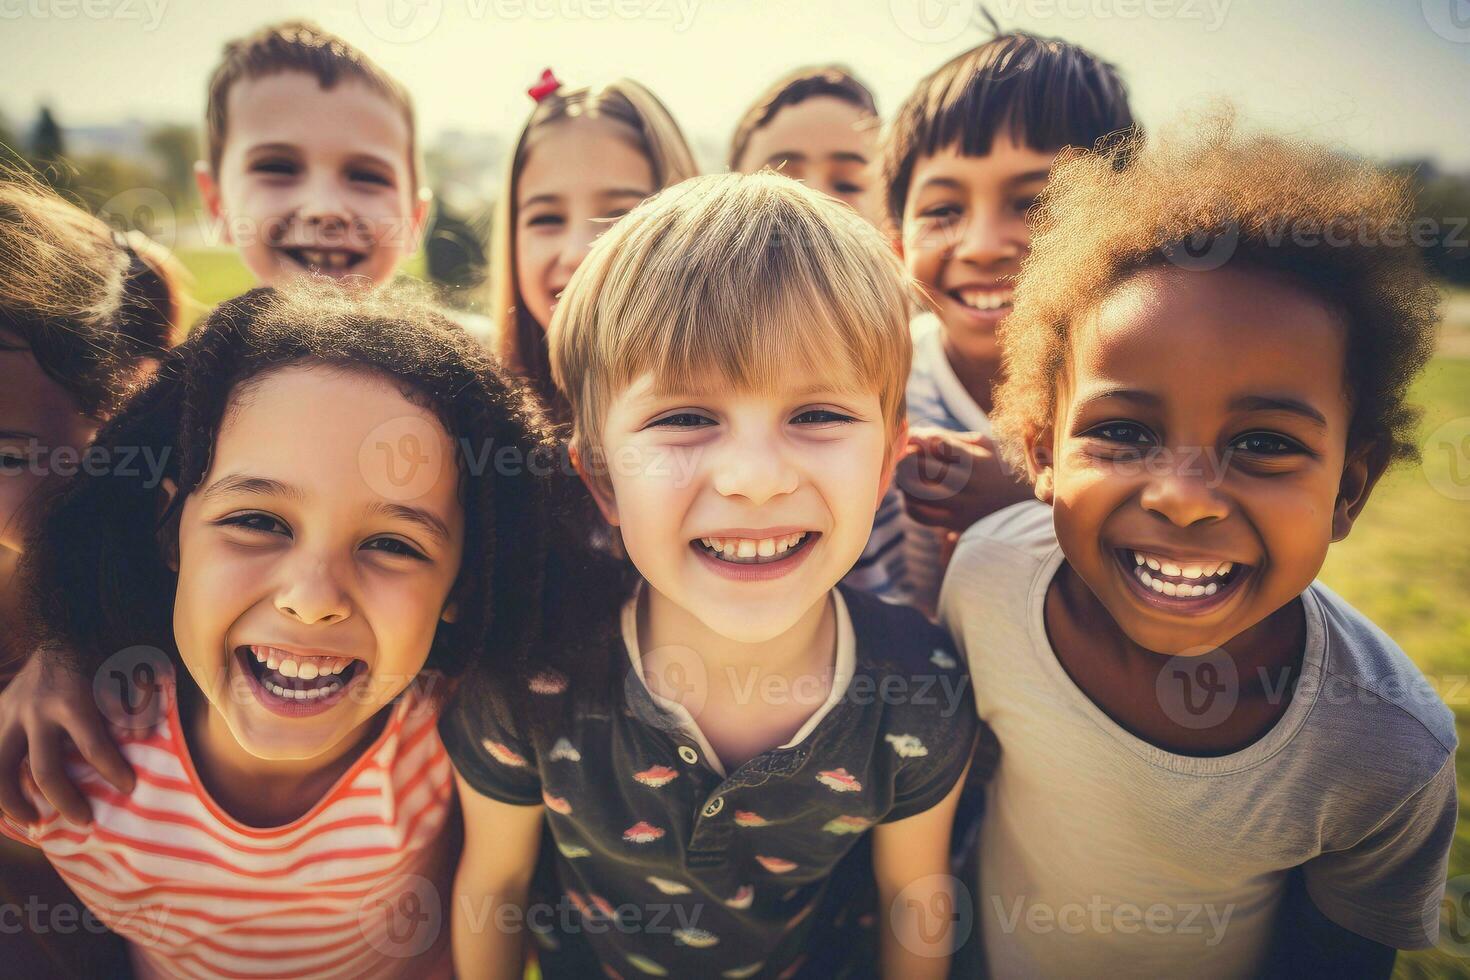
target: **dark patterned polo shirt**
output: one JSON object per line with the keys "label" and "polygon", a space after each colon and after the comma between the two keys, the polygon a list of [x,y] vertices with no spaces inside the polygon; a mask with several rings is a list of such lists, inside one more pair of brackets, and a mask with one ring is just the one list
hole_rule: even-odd
{"label": "dark patterned polo shirt", "polygon": [[843,587],[833,591],[838,637],[831,696],[792,740],[726,772],[683,706],[655,697],[643,683],[634,604],[624,614],[622,659],[629,680],[601,711],[587,711],[569,695],[572,682],[557,673],[540,675],[530,684],[539,732],[528,739],[506,727],[487,731],[471,712],[449,709],[440,722],[443,741],[465,781],[485,796],[513,805],[545,805],[549,839],[525,922],[539,941],[546,977],[724,977],[866,976],[876,971],[875,900],[868,835],[871,826],[919,814],[944,799],[964,770],[979,728],[968,676],[947,635],[916,612]]}

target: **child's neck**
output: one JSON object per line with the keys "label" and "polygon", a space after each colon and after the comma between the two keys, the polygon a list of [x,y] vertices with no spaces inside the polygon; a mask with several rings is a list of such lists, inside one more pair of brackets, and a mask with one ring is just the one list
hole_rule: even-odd
{"label": "child's neck", "polygon": [[182,670],[178,691],[181,723],[196,771],[212,799],[231,816],[248,826],[262,828],[281,826],[301,817],[319,802],[381,732],[393,705],[386,706],[327,753],[304,760],[263,760],[247,752],[238,744],[220,713],[211,708],[203,693]]}
{"label": "child's neck", "polygon": [[[639,603],[638,638],[644,671],[656,693],[681,702],[688,708],[729,772],[762,752],[786,743],[827,700],[835,678],[836,616],[830,593],[825,595],[786,632],[765,642],[747,643],[727,638],[709,627],[649,585]],[[697,651],[702,683],[677,683],[692,674],[683,660],[689,650]],[[660,677],[673,681],[658,690]]]}
{"label": "child's neck", "polygon": [[993,409],[992,389],[1000,374],[1001,363],[999,358],[980,358],[968,357],[955,348],[947,334],[943,338],[942,348],[948,362],[962,386],[983,412],[989,415]]}
{"label": "child's neck", "polygon": [[[1053,650],[1066,672],[1088,698],[1126,730],[1158,747],[1181,755],[1216,756],[1243,750],[1270,731],[1289,707],[1304,656],[1306,632],[1303,608],[1300,597],[1226,642],[1222,648],[1235,667],[1236,682],[1226,694],[1237,699],[1219,723],[1200,726],[1194,717],[1180,718],[1180,706],[1160,695],[1160,672],[1171,664],[1171,657],[1139,646],[1122,630],[1088,586],[1064,560],[1048,591],[1045,602],[1045,625]],[[1208,693],[1203,688],[1224,683],[1220,670],[1200,666],[1197,697]],[[1191,697],[1190,691],[1180,687],[1180,697]]]}

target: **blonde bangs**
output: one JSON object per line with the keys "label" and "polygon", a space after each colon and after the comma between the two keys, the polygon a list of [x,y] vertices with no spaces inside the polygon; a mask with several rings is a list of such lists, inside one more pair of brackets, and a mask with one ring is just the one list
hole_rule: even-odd
{"label": "blonde bangs", "polygon": [[903,393],[911,359],[907,328],[912,291],[901,265],[878,233],[851,210],[778,174],[731,175],[691,180],[641,205],[599,241],[570,284],[549,335],[555,380],[573,404],[579,438],[597,443],[600,425],[612,398],[637,378],[651,373],[660,392],[699,392],[713,385],[767,392],[789,385],[793,375],[839,391],[876,391],[891,435],[905,417]]}

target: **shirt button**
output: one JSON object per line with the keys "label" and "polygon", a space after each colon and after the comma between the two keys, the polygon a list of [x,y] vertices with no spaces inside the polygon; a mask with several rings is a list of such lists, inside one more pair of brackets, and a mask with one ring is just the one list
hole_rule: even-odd
{"label": "shirt button", "polygon": [[716,797],[703,808],[703,817],[711,818],[717,815],[723,808],[723,797]]}
{"label": "shirt button", "polygon": [[687,764],[692,765],[696,764],[699,760],[698,754],[694,748],[686,745],[681,745],[678,749],[678,753],[681,759]]}

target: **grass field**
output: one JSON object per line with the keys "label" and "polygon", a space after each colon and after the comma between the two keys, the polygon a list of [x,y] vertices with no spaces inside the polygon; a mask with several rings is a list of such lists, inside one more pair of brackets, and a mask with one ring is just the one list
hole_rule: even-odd
{"label": "grass field", "polygon": [[[1398,468],[1382,481],[1349,539],[1333,548],[1321,577],[1331,587],[1390,634],[1430,678],[1457,715],[1461,746],[1457,759],[1461,791],[1461,816],[1450,862],[1450,876],[1470,875],[1470,678],[1470,290],[1447,296],[1439,355],[1415,387],[1414,401],[1425,409],[1419,439],[1424,455],[1423,464]],[[1400,956],[1396,978],[1470,977],[1470,903],[1458,910],[1459,924],[1450,921],[1455,912],[1446,902],[1444,948]],[[193,287],[201,311],[250,287],[252,279],[231,251],[185,251],[180,256],[195,280]],[[417,275],[422,266],[416,262],[407,270]]]}

